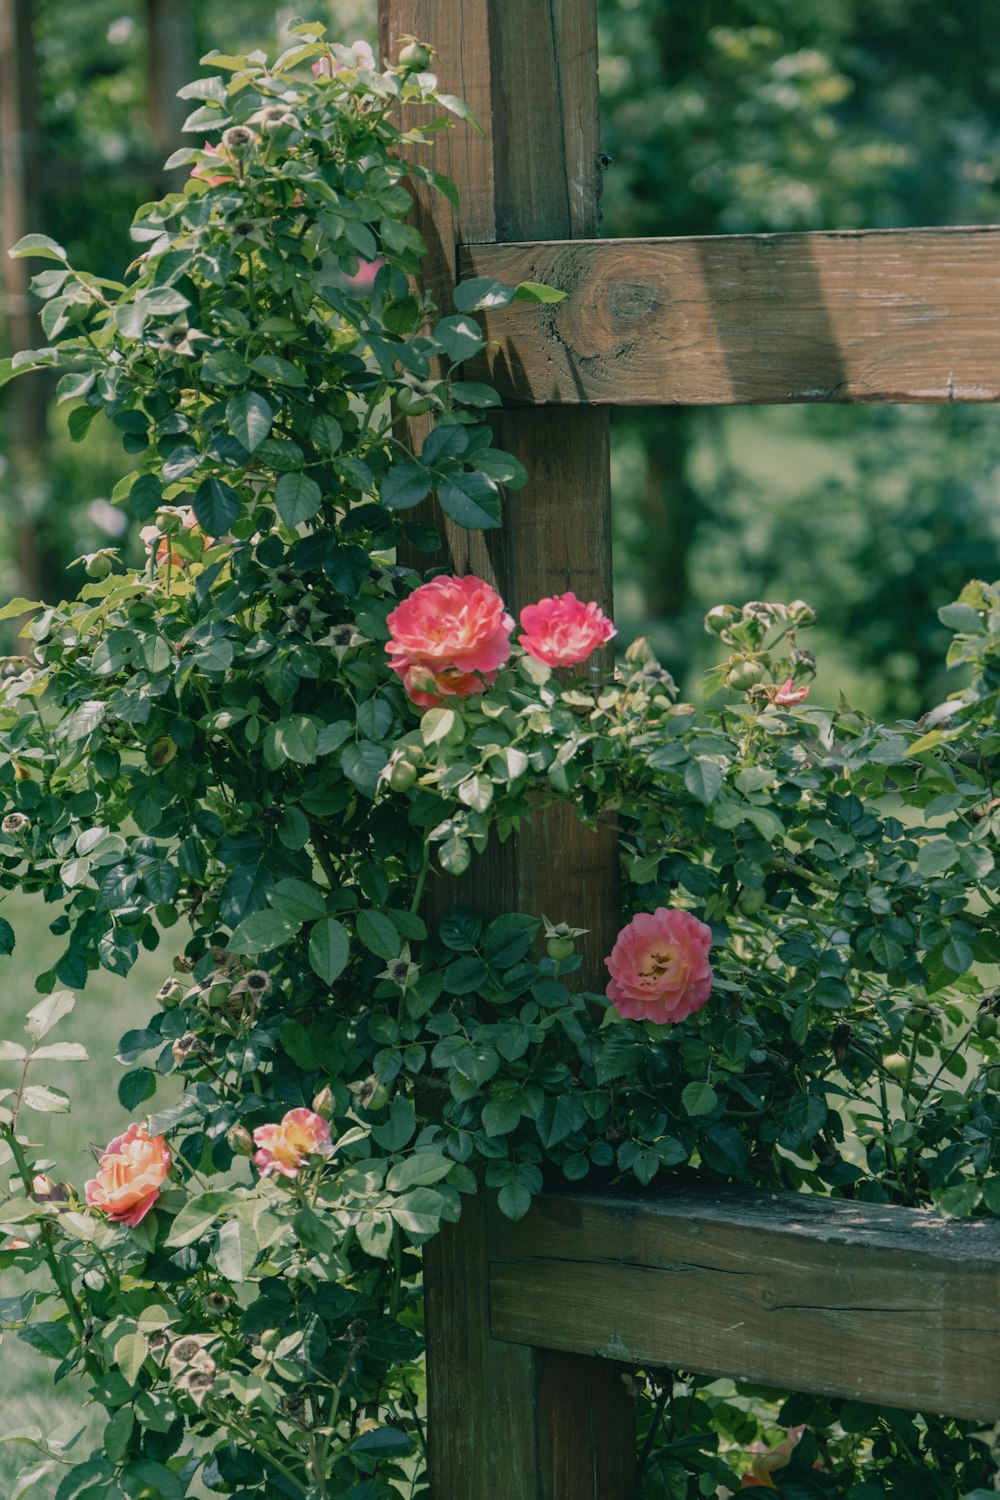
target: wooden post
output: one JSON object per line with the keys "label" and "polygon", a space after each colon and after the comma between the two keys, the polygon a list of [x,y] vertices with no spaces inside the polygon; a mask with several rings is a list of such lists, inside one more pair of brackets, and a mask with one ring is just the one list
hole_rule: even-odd
{"label": "wooden post", "polygon": [[[6,250],[17,240],[40,227],[38,192],[38,140],[31,0],[0,0],[0,222],[4,239],[0,251],[0,285],[3,289],[9,354],[41,344],[42,340],[29,289],[29,281],[39,266],[7,257]],[[17,555],[21,591],[29,598],[36,598],[42,588],[36,520],[47,499],[47,379],[44,371],[24,376],[8,388],[5,404],[9,474],[7,483],[16,517]]]}
{"label": "wooden post", "polygon": [[[177,91],[191,80],[196,66],[196,52],[190,0],[146,0],[147,64],[147,114],[156,152],[162,161],[184,142],[182,126],[192,107],[191,102],[177,98]],[[185,166],[168,175],[169,187],[179,191],[190,169]]]}
{"label": "wooden post", "polygon": [[[443,312],[450,312],[460,245],[529,238],[563,240],[597,234],[599,177],[596,0],[380,0],[381,55],[394,58],[405,34],[433,44],[441,55],[435,66],[444,88],[466,100],[485,129],[485,139],[463,124],[437,139],[432,164],[456,182],[462,203],[457,221],[446,203],[422,200],[420,225],[432,251],[427,280]],[[634,1423],[632,1405],[615,1365],[574,1354],[551,1354],[501,1343],[490,1336],[485,1208],[479,1201],[426,1249],[431,1476],[434,1500],[468,1500],[493,1493],[504,1500],[631,1500],[634,1489]],[[502,531],[470,534],[446,526],[453,568],[494,582],[514,615],[529,601],[569,590],[611,608],[610,480],[605,412],[506,411],[498,421],[497,441],[521,458],[532,478],[526,490],[507,496]],[[516,909],[587,927],[583,983],[604,988],[603,962],[618,929],[617,853],[610,829],[586,830],[569,807],[538,817],[516,841],[483,855],[454,896],[489,913]]]}

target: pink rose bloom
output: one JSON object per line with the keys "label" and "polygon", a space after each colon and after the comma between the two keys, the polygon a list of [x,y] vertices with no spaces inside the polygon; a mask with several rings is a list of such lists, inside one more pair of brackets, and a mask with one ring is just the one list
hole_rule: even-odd
{"label": "pink rose bloom", "polygon": [[777,688],[773,687],[766,689],[768,701],[779,706],[793,706],[801,702],[808,696],[809,690],[808,685],[796,689],[793,678],[789,677]]}
{"label": "pink rose bloom", "polygon": [[275,1173],[294,1180],[312,1155],[329,1155],[332,1148],[329,1125],[323,1117],[308,1108],[300,1107],[286,1112],[280,1123],[260,1126],[253,1131],[253,1142],[260,1148],[252,1157],[262,1176]]}
{"label": "pink rose bloom", "polygon": [[231,160],[226,152],[206,140],[203,147],[204,151],[219,158],[219,165],[223,171],[212,174],[207,163],[198,163],[191,169],[189,176],[193,178],[204,178],[210,187],[232,182],[234,170]]}
{"label": "pink rose bloom", "polygon": [[350,63],[344,63],[332,55],[320,59],[312,65],[312,73],[316,76],[331,76],[349,67],[374,70],[376,66],[374,55],[370,44],[363,40],[358,40],[350,48],[354,60]]}
{"label": "pink rose bloom", "polygon": [[489,584],[472,575],[464,577],[439,577],[415,589],[386,619],[391,636],[386,648],[392,670],[399,675],[412,702],[423,708],[438,706],[447,696],[463,697],[481,694],[510,656],[510,634],[515,622],[505,611],[502,599]]}
{"label": "pink rose bloom", "polygon": [[381,256],[370,262],[360,259],[358,272],[344,277],[344,283],[347,289],[354,292],[366,293],[372,289],[379,271],[385,263]]}
{"label": "pink rose bloom", "polygon": [[611,954],[605,961],[611,977],[605,993],[623,1017],[663,1024],[682,1020],[704,1005],[710,993],[713,976],[707,960],[712,938],[710,928],[686,911],[659,907],[652,913],[638,913],[619,934]]}
{"label": "pink rose bloom", "polygon": [[172,1164],[172,1155],[162,1136],[150,1137],[144,1126],[131,1122],[125,1134],[111,1141],[99,1161],[96,1177],[85,1184],[86,1203],[106,1214],[111,1220],[135,1227],[153,1207]]}
{"label": "pink rose bloom", "polygon": [[595,649],[611,640],[617,633],[615,627],[594,601],[584,604],[572,591],[559,596],[547,597],[523,608],[520,614],[521,633],[520,644],[528,655],[552,667],[565,667],[583,663]]}

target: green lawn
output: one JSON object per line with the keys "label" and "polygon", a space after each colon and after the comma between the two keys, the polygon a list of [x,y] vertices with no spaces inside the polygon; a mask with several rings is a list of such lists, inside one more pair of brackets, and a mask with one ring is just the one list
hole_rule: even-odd
{"label": "green lawn", "polygon": [[[81,1188],[93,1166],[91,1143],[100,1147],[123,1129],[129,1118],[117,1100],[116,1085],[124,1069],[113,1059],[119,1037],[129,1028],[143,1025],[153,1009],[155,993],[170,967],[178,936],[174,928],[156,954],[144,953],[126,980],[100,970],[92,974],[73,1014],[60,1022],[51,1039],[80,1041],[87,1047],[91,1061],[65,1064],[39,1064],[35,1080],[63,1089],[72,1099],[69,1115],[24,1113],[21,1125],[58,1164],[52,1174]],[[0,1436],[33,1425],[48,1433],[88,1425],[88,1438],[98,1441],[105,1416],[101,1409],[86,1408],[83,1386],[69,1379],[53,1389],[50,1378],[55,1366],[7,1333],[2,1353],[4,1382]],[[62,949],[66,939],[51,936],[47,925],[59,911],[37,899],[10,897],[3,903],[3,913],[12,923],[18,938],[13,955],[0,958],[0,1039],[23,1040],[23,1016],[39,998],[34,988],[34,976],[47,968]],[[0,1444],[0,1497],[12,1494],[14,1476],[30,1462],[33,1450],[19,1443]],[[60,1475],[40,1479],[29,1491],[30,1500],[51,1500]],[[11,1269],[0,1276],[0,1295],[15,1295],[23,1289],[24,1278]],[[9,1086],[18,1077],[16,1064],[0,1062],[0,1086]],[[84,1444],[73,1453],[84,1454]]]}

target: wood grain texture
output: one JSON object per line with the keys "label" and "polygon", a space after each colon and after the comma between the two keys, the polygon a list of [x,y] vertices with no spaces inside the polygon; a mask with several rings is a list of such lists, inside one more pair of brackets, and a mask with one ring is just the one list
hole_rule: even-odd
{"label": "wood grain texture", "polygon": [[487,328],[500,347],[478,362],[480,378],[489,378],[508,399],[534,404],[715,405],[814,402],[979,402],[1000,400],[1000,229],[994,227],[758,235],[468,246],[461,256],[462,274],[545,282],[569,293],[564,303],[544,308],[520,303],[490,315]]}
{"label": "wood grain texture", "polygon": [[489,1225],[492,1333],[498,1339],[764,1382],[784,1388],[979,1419],[1000,1417],[1000,1222],[950,1221],[917,1211],[834,1201],[807,1194],[682,1190],[657,1198],[546,1194],[516,1226],[496,1216]]}

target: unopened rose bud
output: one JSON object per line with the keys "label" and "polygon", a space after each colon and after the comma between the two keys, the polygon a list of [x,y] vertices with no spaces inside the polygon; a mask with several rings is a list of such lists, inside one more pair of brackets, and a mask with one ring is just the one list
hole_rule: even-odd
{"label": "unopened rose bud", "polygon": [[229,1129],[226,1138],[227,1142],[234,1155],[248,1158],[252,1156],[254,1151],[254,1144],[250,1132],[243,1126],[234,1126]]}
{"label": "unopened rose bud", "polygon": [[332,1116],[334,1105],[334,1096],[329,1086],[325,1086],[314,1097],[311,1106],[313,1111],[324,1119],[329,1120]]}

